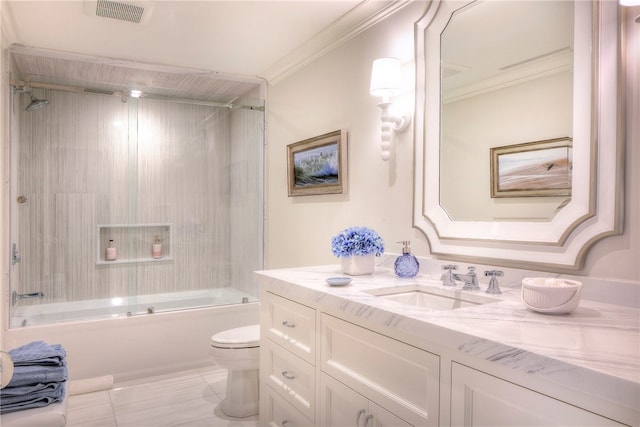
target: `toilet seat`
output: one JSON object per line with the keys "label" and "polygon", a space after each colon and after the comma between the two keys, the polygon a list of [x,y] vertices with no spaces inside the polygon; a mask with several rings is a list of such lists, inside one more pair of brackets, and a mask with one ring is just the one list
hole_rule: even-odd
{"label": "toilet seat", "polygon": [[211,338],[211,346],[213,347],[225,349],[233,349],[252,348],[259,347],[260,339],[260,326],[257,324],[253,325],[230,329],[214,334]]}

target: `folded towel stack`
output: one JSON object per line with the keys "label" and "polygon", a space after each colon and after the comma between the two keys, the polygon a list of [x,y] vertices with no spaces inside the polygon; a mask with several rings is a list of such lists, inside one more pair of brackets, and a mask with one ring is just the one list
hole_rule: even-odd
{"label": "folded towel stack", "polygon": [[68,376],[66,362],[66,353],[60,344],[50,345],[42,341],[35,341],[8,352],[14,364],[14,372],[11,380],[4,389],[0,390],[0,413],[5,413],[46,406],[63,400],[65,396],[66,382]]}

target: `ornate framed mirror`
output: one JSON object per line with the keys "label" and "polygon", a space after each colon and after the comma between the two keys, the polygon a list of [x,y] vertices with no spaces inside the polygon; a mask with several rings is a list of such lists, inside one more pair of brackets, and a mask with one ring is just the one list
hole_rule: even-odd
{"label": "ornate framed mirror", "polygon": [[[432,254],[453,259],[529,268],[580,269],[593,242],[606,236],[619,233],[622,225],[622,110],[623,100],[619,73],[620,51],[618,5],[611,1],[528,1],[508,2],[496,0],[454,1],[432,1],[425,15],[415,24],[416,46],[416,84],[414,200],[413,225],[427,235]],[[537,191],[494,191],[500,186],[514,185],[516,190],[533,189]],[[562,184],[564,191],[544,191]],[[548,142],[562,140],[561,148]],[[491,159],[492,152],[505,155]],[[554,150],[563,152],[559,158]]]}

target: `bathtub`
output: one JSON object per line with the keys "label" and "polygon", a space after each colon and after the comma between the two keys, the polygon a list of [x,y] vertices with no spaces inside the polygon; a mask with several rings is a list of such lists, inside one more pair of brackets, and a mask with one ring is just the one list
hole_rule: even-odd
{"label": "bathtub", "polygon": [[115,318],[157,313],[170,311],[226,305],[231,305],[245,302],[256,302],[256,298],[232,288],[217,288],[210,289],[124,297],[55,303],[35,304],[13,307],[9,326],[13,328],[63,322]]}
{"label": "bathtub", "polygon": [[[142,296],[127,301],[101,300],[36,305],[20,307],[11,320],[12,328],[3,332],[3,349],[11,349],[35,340],[61,344],[67,352],[69,376],[72,380],[112,375],[117,382],[211,365],[208,349],[211,335],[225,329],[259,323],[259,303],[253,298],[242,304],[243,293],[224,287],[227,293],[217,289]],[[92,318],[85,320],[88,313],[93,313]]]}

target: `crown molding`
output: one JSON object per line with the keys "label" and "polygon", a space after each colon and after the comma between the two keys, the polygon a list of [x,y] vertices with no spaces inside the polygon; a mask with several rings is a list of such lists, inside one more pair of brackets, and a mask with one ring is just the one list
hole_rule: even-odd
{"label": "crown molding", "polygon": [[312,38],[278,61],[267,69],[260,77],[264,78],[269,84],[274,84],[332,50],[392,15],[411,3],[413,0],[396,0],[390,1],[364,0],[344,15],[339,18]]}
{"label": "crown molding", "polygon": [[9,4],[6,0],[0,0],[0,39],[3,48],[8,46],[16,41],[18,37],[13,20],[13,16],[11,12]]}

